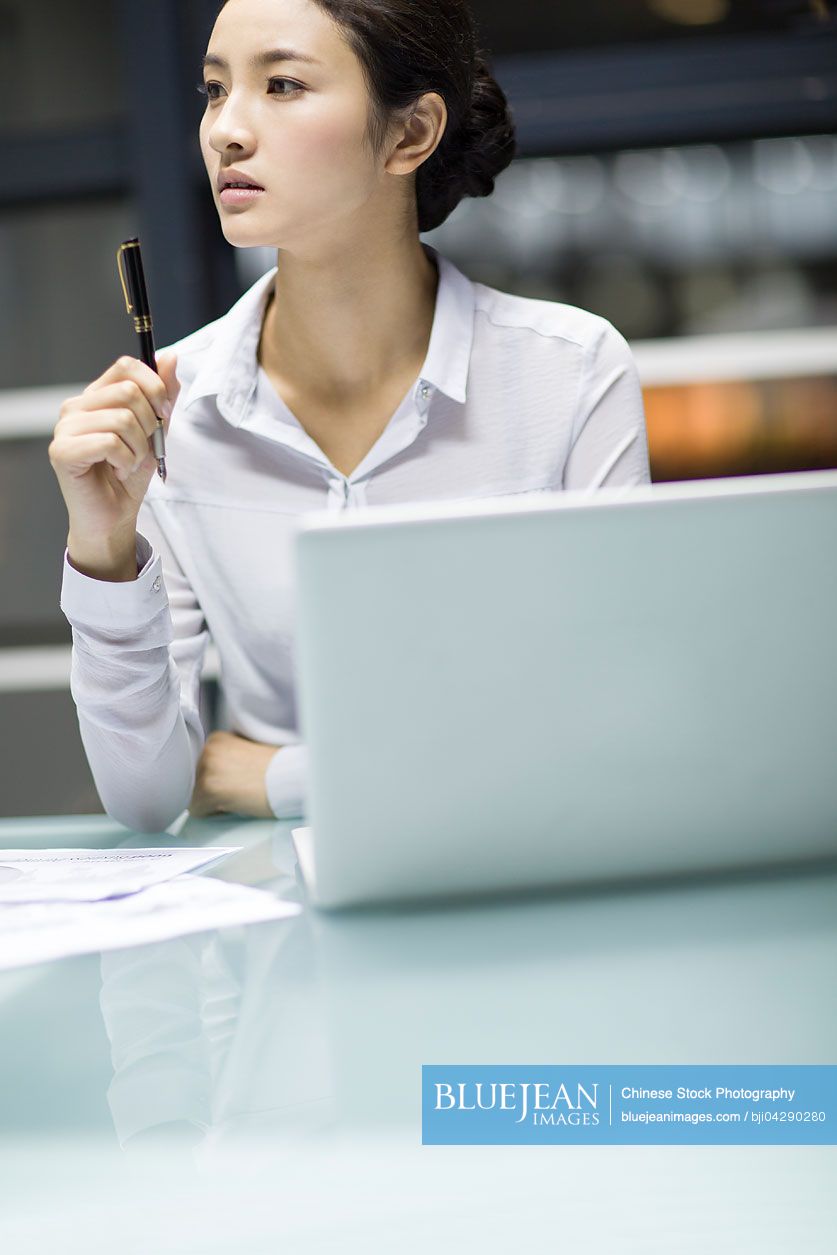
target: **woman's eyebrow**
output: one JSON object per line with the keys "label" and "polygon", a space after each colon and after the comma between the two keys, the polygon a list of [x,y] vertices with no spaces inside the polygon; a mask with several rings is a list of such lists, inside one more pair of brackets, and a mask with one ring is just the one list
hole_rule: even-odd
{"label": "woman's eyebrow", "polygon": [[[322,63],[308,54],[289,48],[275,48],[251,56],[248,63],[250,67],[254,69],[284,61],[296,61],[318,65]],[[214,66],[221,68],[228,68],[228,63],[222,58],[216,55],[207,53],[202,60],[201,67]]]}

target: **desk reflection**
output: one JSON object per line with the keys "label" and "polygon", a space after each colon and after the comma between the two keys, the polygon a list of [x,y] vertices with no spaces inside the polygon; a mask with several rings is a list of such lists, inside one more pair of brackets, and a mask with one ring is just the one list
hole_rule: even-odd
{"label": "desk reflection", "polygon": [[[202,1154],[257,1134],[295,1139],[388,1130],[416,1145],[420,1140],[422,1063],[651,1063],[812,1062],[833,1052],[837,1031],[833,990],[837,869],[756,873],[669,884],[664,890],[650,885],[392,911],[321,913],[310,909],[286,920],[202,934],[102,955],[100,1004],[115,1069],[107,1096],[119,1142],[124,1148],[162,1131],[200,1145]],[[305,901],[287,825],[280,825],[214,873]],[[788,956],[810,954],[794,981],[788,981]]]}

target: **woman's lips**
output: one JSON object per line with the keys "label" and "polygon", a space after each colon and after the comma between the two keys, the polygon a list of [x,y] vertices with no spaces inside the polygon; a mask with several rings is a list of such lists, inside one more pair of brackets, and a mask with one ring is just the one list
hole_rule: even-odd
{"label": "woman's lips", "polygon": [[252,187],[225,187],[220,194],[220,200],[223,205],[232,207],[242,205],[247,205],[254,201],[259,195],[263,194],[265,189]]}

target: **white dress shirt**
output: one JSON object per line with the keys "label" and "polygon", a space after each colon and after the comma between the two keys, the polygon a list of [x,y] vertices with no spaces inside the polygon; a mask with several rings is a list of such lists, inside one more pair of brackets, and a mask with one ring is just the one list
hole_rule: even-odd
{"label": "white dress shirt", "polygon": [[625,338],[602,316],[565,304],[511,295],[472,281],[431,245],[422,245],[440,273],[430,344],[420,373],[376,442],[349,477],[337,470],[286,405],[257,361],[257,345],[276,266],[256,281],[223,316],[158,352],[176,351],[180,388],[167,437],[167,482],[153,476],[137,520],[137,581],[107,582],[84,575],[71,566],[65,549],[60,606],[73,631],[71,686],[85,751],[104,808],[111,817],[140,832],[163,832],[188,809],[205,734],[199,714],[200,673],[210,637],[219,655],[228,731],[279,747],[264,776],[268,803],[278,817],[305,816],[306,748],[300,741],[296,692],[292,547],[298,517],[314,509],[345,510],[385,504],[647,483],[650,478],[642,395],[635,365]]}

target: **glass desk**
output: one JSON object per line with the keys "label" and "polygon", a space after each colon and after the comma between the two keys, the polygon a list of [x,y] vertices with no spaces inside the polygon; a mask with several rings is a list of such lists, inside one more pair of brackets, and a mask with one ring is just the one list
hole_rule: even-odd
{"label": "glass desk", "polygon": [[304,904],[303,912],[284,920],[187,935],[174,940],[0,972],[2,1100],[0,1123],[0,1249],[4,1252],[265,1252],[376,1251],[511,1252],[529,1244],[568,1251],[833,1255],[837,1230],[837,1147],[608,1146],[422,1147],[420,1094],[422,1063],[834,1063],[837,1059],[837,864],[421,907],[326,914],[307,907],[289,835],[294,823],[223,816],[188,821],[177,838],[140,836],[101,816],[0,820],[0,848],[242,845],[242,852],[203,873],[254,886]]}

